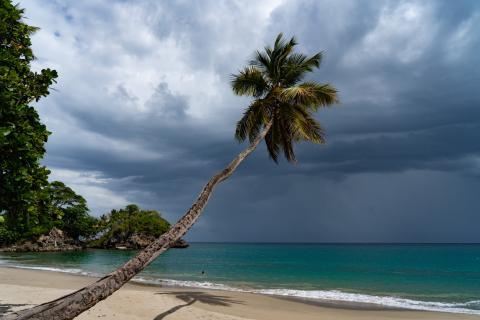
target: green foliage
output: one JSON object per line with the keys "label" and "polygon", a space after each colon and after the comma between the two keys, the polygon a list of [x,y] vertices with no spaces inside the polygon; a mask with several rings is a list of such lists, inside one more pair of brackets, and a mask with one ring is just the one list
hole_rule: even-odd
{"label": "green foliage", "polygon": [[153,210],[141,210],[136,204],[130,204],[123,209],[117,210],[113,210],[108,214],[101,217],[100,220],[98,230],[101,235],[100,239],[92,243],[93,246],[100,247],[110,247],[113,239],[116,242],[123,242],[134,234],[143,234],[157,237],[169,230],[170,224],[166,220],[161,217],[161,214]]}
{"label": "green foliage", "polygon": [[[39,192],[38,197],[38,205],[29,213],[29,228],[25,228],[20,232],[17,227],[12,228],[8,223],[0,223],[0,246],[22,240],[31,240],[36,238],[43,234],[46,234],[54,227],[61,229],[67,233],[67,235],[77,240],[81,237],[86,239],[96,234],[96,227],[98,220],[88,214],[88,208],[85,199],[76,193],[62,182],[55,181],[50,183]],[[2,220],[5,216],[0,216]]]}
{"label": "green foliage", "polygon": [[15,232],[6,228],[5,226],[1,225],[0,226],[0,244],[5,243],[5,244],[14,242],[18,239],[19,235]]}
{"label": "green foliage", "polygon": [[58,181],[54,181],[47,186],[44,190],[44,195],[41,207],[42,212],[39,218],[40,224],[49,226],[50,228],[54,226],[65,231],[70,236],[77,240],[80,237],[88,238],[96,233],[95,225],[97,224],[97,219],[88,214],[89,210],[87,206],[86,201],[82,196],[78,195],[70,188],[63,183]]}
{"label": "green foliage", "polygon": [[35,212],[42,193],[42,189],[48,184],[47,179],[49,172],[45,167],[40,165],[40,161],[45,152],[44,146],[50,133],[40,121],[38,113],[29,104],[49,94],[49,86],[54,83],[57,76],[56,70],[43,69],[39,73],[31,71],[30,64],[34,57],[31,47],[30,35],[37,29],[22,22],[23,11],[6,0],[0,0],[0,187],[0,213],[5,214],[7,224],[10,230],[17,232],[25,232],[30,228],[31,216]]}
{"label": "green foliage", "polygon": [[54,225],[52,222],[51,224],[37,225],[36,225],[32,227],[26,232],[20,235],[20,240],[28,240],[35,239],[42,235],[47,234],[48,234],[51,229]]}
{"label": "green foliage", "polygon": [[255,99],[245,112],[243,117],[237,124],[235,136],[240,142],[248,138],[251,142],[256,138],[266,124],[272,121],[272,127],[264,138],[271,158],[277,163],[279,151],[283,151],[287,161],[296,162],[293,143],[304,140],[316,143],[325,143],[324,130],[314,117],[312,113],[320,107],[328,106],[338,102],[336,89],[328,84],[320,84],[313,81],[300,82],[307,74],[320,66],[323,53],[318,53],[310,57],[293,51],[297,43],[293,37],[287,42],[280,33],[276,38],[273,48],[268,46],[262,51],[257,51],[254,58],[249,65],[232,78],[231,86],[235,94],[253,96]]}

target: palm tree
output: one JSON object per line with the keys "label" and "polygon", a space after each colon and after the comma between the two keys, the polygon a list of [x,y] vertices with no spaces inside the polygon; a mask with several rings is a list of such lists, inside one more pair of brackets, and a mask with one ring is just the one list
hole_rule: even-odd
{"label": "palm tree", "polygon": [[240,142],[249,139],[250,145],[233,159],[227,167],[213,176],[204,187],[194,204],[172,228],[118,269],[92,284],[56,300],[6,316],[5,319],[71,319],[112,294],[147,266],[162,253],[169,249],[171,244],[186,234],[200,216],[210,197],[215,186],[229,177],[243,160],[253,151],[264,138],[271,159],[277,162],[279,154],[282,150],[288,162],[296,162],[292,143],[303,140],[324,144],[325,139],[322,128],[311,114],[319,108],[337,103],[337,91],[328,84],[321,84],[311,81],[301,82],[305,75],[320,66],[322,54],[318,53],[310,57],[293,51],[297,43],[294,37],[287,42],[280,33],[276,38],[273,48],[268,46],[262,51],[257,51],[249,65],[232,78],[232,87],[235,94],[252,96],[254,100],[246,110],[241,120],[237,123],[235,136]]}

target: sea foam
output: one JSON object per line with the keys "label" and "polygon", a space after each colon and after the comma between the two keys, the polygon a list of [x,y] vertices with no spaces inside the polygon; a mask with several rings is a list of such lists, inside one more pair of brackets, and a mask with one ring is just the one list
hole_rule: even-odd
{"label": "sea foam", "polygon": [[[422,301],[390,296],[380,296],[345,292],[337,290],[306,290],[284,289],[252,289],[240,288],[224,284],[205,281],[187,281],[168,279],[150,278],[139,276],[133,278],[133,282],[164,286],[197,288],[213,290],[219,290],[252,293],[274,296],[278,296],[307,299],[315,301],[356,303],[363,304],[368,304],[393,308],[453,313],[480,315],[480,300],[475,300],[462,303],[452,303],[442,302]],[[2,262],[2,265],[15,268],[39,270],[58,272],[80,275],[99,277],[103,275],[74,268],[58,268],[38,266],[14,265]]]}
{"label": "sea foam", "polygon": [[480,300],[469,301],[464,303],[451,303],[423,301],[387,296],[381,296],[362,294],[344,292],[337,290],[305,290],[283,289],[244,289],[218,283],[194,281],[186,281],[167,279],[152,279],[140,277],[135,277],[133,280],[140,283],[145,283],[176,287],[184,287],[241,292],[262,294],[266,295],[290,297],[330,302],[342,302],[377,305],[385,307],[418,310],[442,312],[480,315]]}
{"label": "sea foam", "polygon": [[251,292],[270,295],[294,297],[316,300],[331,301],[337,301],[353,303],[371,304],[388,307],[395,308],[430,311],[456,313],[473,314],[480,315],[480,300],[469,301],[464,303],[454,303],[436,302],[422,301],[389,296],[381,296],[362,294],[344,292],[336,290],[303,290],[281,289],[260,289]]}

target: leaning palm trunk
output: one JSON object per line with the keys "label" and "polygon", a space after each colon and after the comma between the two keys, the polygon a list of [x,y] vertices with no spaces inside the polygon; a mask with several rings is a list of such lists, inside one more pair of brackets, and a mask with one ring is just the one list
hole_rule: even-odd
{"label": "leaning palm trunk", "polygon": [[213,176],[205,186],[195,202],[182,218],[165,233],[117,270],[102,278],[90,285],[56,300],[39,305],[32,308],[16,312],[5,316],[2,320],[40,319],[44,320],[49,319],[64,320],[73,318],[92,307],[100,301],[106,298],[119,289],[132,278],[140,272],[161,254],[169,249],[172,243],[181,238],[193,225],[200,216],[208,201],[215,186],[219,183],[230,177],[237,167],[246,157],[252,153],[267,133],[272,125],[272,120],[264,126],[263,130],[249,146],[232,160],[231,162],[225,169]]}

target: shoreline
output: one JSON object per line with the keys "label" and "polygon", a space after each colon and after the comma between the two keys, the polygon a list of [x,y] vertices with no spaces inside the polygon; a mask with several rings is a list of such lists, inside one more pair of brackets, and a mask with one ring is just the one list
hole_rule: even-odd
{"label": "shoreline", "polygon": [[[206,290],[214,292],[222,292],[229,293],[233,292],[243,294],[248,294],[271,297],[277,299],[317,306],[329,308],[350,310],[383,311],[407,311],[430,312],[436,312],[438,311],[420,310],[415,310],[397,307],[393,307],[371,303],[353,302],[329,300],[323,300],[292,296],[283,296],[271,294],[264,294],[255,292],[243,291],[233,291],[216,288],[203,288],[188,286],[163,284],[136,280],[132,279],[127,285],[153,288],[157,288],[177,290]],[[81,273],[72,273],[64,271],[60,271],[14,266],[0,266],[0,271],[2,268],[26,270],[58,274],[62,274],[74,277],[81,277],[89,279],[91,283],[100,278],[92,275]],[[449,313],[447,312],[438,312],[441,313]],[[1,277],[0,279],[0,286],[1,284]]]}
{"label": "shoreline", "polygon": [[[305,304],[329,308],[352,310],[387,311],[403,311],[432,312],[445,314],[460,314],[473,315],[480,318],[480,312],[473,309],[466,309],[454,303],[437,302],[417,300],[413,300],[392,296],[383,296],[371,295],[360,293],[351,293],[344,291],[331,290],[321,291],[316,291],[289,289],[251,289],[238,287],[234,287],[225,284],[206,281],[197,281],[165,279],[151,279],[141,276],[131,279],[129,284],[134,285],[162,288],[203,290],[242,293],[273,297],[273,298],[303,303]],[[18,265],[0,264],[0,267],[47,272],[90,278],[92,282],[104,276],[104,274],[84,271],[76,268],[71,268],[63,269],[52,267]]]}
{"label": "shoreline", "polygon": [[[163,286],[145,283],[128,283],[113,295],[78,317],[76,319],[93,319],[99,317],[107,319],[144,319],[159,320],[164,318],[173,319],[190,319],[194,318],[235,320],[246,319],[268,320],[273,318],[283,320],[295,318],[300,320],[329,319],[353,320],[358,319],[413,319],[480,319],[480,316],[454,313],[408,310],[408,309],[378,307],[365,304],[328,302],[289,297],[283,297],[244,292],[226,291],[215,289],[207,289]],[[25,269],[4,266],[0,268],[0,312],[5,312],[8,305],[12,305],[14,311],[57,298],[94,281],[96,277],[51,271]]]}

